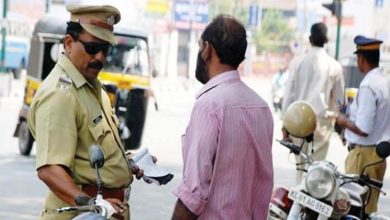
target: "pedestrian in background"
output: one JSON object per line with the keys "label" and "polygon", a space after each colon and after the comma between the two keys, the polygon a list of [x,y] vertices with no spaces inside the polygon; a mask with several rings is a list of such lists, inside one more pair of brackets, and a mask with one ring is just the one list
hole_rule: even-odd
{"label": "pedestrian in background", "polygon": [[[357,95],[351,105],[348,118],[343,114],[338,115],[335,122],[340,126],[346,128],[345,133],[345,138],[348,143],[349,153],[345,162],[345,169],[346,173],[361,174],[363,167],[368,164],[381,160],[376,153],[376,144],[383,140],[389,140],[390,134],[390,81],[388,76],[379,68],[380,54],[380,45],[382,41],[362,36],[358,36],[353,40],[357,46],[355,53],[357,56],[357,65],[360,72],[364,74],[364,78],[360,84]],[[386,161],[369,167],[364,171],[372,178],[383,182],[386,167]],[[379,197],[379,191],[372,189],[370,199],[366,208],[366,213],[369,214],[377,210],[377,204]]]}
{"label": "pedestrian in background", "polygon": [[135,173],[139,179],[142,175],[142,170],[138,169],[131,170],[130,166],[118,133],[118,120],[112,110],[109,98],[97,77],[107,57],[116,42],[112,26],[120,21],[120,12],[113,6],[85,6],[71,5],[66,8],[71,14],[64,39],[64,54],[60,55],[57,63],[46,79],[42,83],[32,102],[29,114],[29,128],[36,141],[37,146],[36,167],[39,178],[49,187],[50,191],[47,196],[40,219],[72,219],[78,212],[68,212],[58,213],[56,209],[67,206],[88,205],[97,194],[98,188],[96,184],[96,171],[90,166],[88,153],[89,147],[94,144],[98,144],[103,152],[105,161],[100,173],[104,186],[101,190],[104,199],[109,202],[104,208],[116,211],[115,219],[130,219],[128,203],[129,187]]}
{"label": "pedestrian in background", "polygon": [[[284,94],[282,109],[282,117],[290,105],[295,101],[300,100],[308,102],[313,108],[317,116],[317,125],[313,140],[313,144],[308,144],[306,140],[302,147],[302,151],[310,155],[315,160],[325,160],[328,150],[329,142],[334,123],[334,118],[329,117],[338,111],[338,102],[344,105],[344,79],[341,65],[325,51],[324,46],[328,41],[327,34],[327,26],[323,23],[314,23],[311,28],[311,34],[309,38],[312,47],[310,51],[298,61],[290,71],[288,77]],[[296,160],[302,170],[304,169],[303,158],[297,155]],[[303,172],[297,170],[296,180],[298,185],[301,181]],[[302,139],[291,138],[300,147],[302,143]],[[285,129],[282,129],[284,138],[290,138]]]}
{"label": "pedestrian in background", "polygon": [[196,78],[205,85],[197,94],[190,120],[185,133],[182,137],[183,157],[184,162],[183,179],[174,192],[178,198],[172,218],[176,219],[266,219],[273,186],[272,142],[273,134],[273,121],[270,109],[266,102],[241,81],[237,68],[244,59],[247,46],[247,35],[243,25],[234,18],[227,15],[219,15],[207,26],[200,38],[196,72]]}

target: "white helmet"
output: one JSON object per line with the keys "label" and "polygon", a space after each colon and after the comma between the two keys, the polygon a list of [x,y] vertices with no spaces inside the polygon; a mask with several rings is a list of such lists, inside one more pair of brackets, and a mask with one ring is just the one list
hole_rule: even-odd
{"label": "white helmet", "polygon": [[289,106],[285,113],[283,122],[283,126],[287,131],[291,135],[295,137],[302,138],[306,138],[312,135],[316,128],[316,115],[311,105],[304,101],[296,101]]}

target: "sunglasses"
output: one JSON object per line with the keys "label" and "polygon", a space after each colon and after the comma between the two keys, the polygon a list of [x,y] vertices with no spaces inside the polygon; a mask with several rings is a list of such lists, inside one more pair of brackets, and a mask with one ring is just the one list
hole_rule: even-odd
{"label": "sunglasses", "polygon": [[79,41],[84,47],[85,51],[90,55],[94,55],[102,51],[105,56],[109,55],[112,51],[113,47],[110,43],[105,43],[89,42],[85,42],[81,40],[76,38],[75,41]]}

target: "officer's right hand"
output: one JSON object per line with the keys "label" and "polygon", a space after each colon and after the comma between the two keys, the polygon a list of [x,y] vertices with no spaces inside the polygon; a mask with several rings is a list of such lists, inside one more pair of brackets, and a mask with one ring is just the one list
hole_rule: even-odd
{"label": "officer's right hand", "polygon": [[118,199],[114,198],[108,198],[104,199],[104,200],[108,201],[115,210],[115,213],[122,214],[126,211],[127,207],[127,205]]}
{"label": "officer's right hand", "polygon": [[144,175],[144,174],[143,170],[138,167],[137,165],[133,164],[132,164],[131,168],[132,174],[134,174],[135,175],[137,179],[141,179]]}

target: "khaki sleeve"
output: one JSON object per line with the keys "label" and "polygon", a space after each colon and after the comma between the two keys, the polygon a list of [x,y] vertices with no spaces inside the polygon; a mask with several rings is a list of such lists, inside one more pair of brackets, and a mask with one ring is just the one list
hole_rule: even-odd
{"label": "khaki sleeve", "polygon": [[37,102],[35,108],[35,113],[33,117],[35,118],[35,135],[37,147],[36,169],[37,169],[45,165],[52,165],[56,164],[71,167],[75,155],[77,144],[77,126],[76,122],[77,116],[77,103],[71,92],[65,92],[60,90],[56,90],[48,93],[47,95],[43,95]]}

